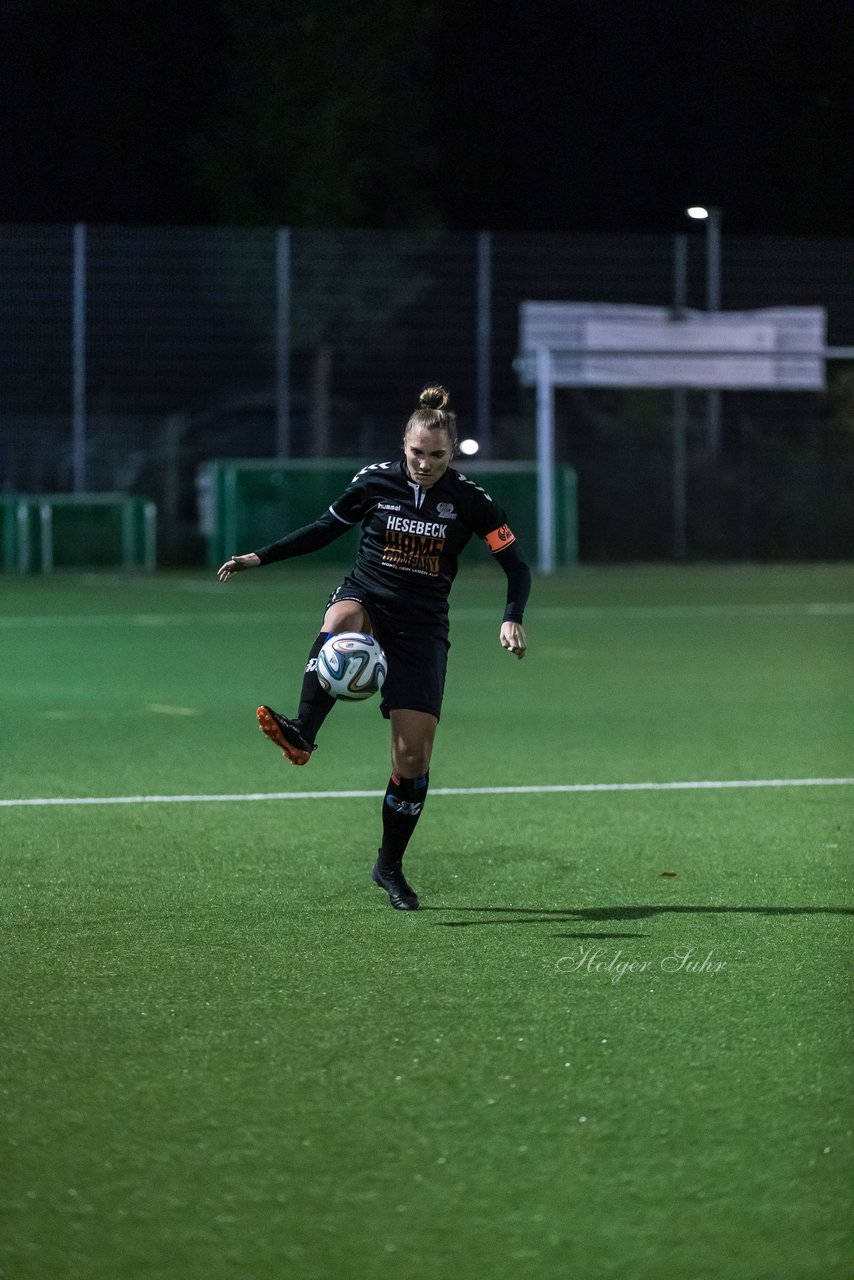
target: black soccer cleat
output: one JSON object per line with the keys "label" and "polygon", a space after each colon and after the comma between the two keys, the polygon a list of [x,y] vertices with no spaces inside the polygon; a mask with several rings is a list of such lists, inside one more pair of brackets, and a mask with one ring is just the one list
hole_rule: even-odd
{"label": "black soccer cleat", "polygon": [[265,704],[257,708],[256,714],[260,728],[267,738],[280,748],[285,756],[295,765],[306,765],[317,744],[310,743],[302,733],[297,722],[279,714]]}
{"label": "black soccer cleat", "polygon": [[401,866],[380,868],[379,859],[373,867],[371,874],[374,882],[388,893],[390,904],[395,910],[412,911],[420,909],[420,902],[415,892],[405,879]]}

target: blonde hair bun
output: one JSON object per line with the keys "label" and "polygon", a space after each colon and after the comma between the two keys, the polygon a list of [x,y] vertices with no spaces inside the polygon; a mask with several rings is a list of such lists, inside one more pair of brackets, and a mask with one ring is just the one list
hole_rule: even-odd
{"label": "blonde hair bun", "polygon": [[428,410],[444,410],[448,404],[450,397],[448,392],[442,385],[428,385],[423,388],[419,397],[419,407]]}
{"label": "blonde hair bun", "polygon": [[456,450],[457,440],[456,414],[447,408],[450,397],[446,388],[440,385],[427,385],[422,390],[419,397],[419,407],[411,414],[404,431],[404,440],[411,429],[441,430],[447,433],[450,444],[452,457]]}

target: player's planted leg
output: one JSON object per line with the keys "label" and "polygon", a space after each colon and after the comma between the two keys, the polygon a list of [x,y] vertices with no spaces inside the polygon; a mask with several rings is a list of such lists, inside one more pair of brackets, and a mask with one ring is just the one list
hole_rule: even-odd
{"label": "player's planted leg", "polygon": [[421,813],[429,785],[429,772],[415,778],[404,778],[392,773],[383,801],[382,819],[383,823],[383,840],[372,874],[373,881],[388,893],[391,906],[399,910],[418,910],[420,905],[417,895],[405,879],[402,868],[403,856]]}

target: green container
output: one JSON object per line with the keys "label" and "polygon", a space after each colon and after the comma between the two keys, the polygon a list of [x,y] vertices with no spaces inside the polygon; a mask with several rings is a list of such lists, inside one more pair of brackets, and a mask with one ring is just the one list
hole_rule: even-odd
{"label": "green container", "polygon": [[156,565],[156,507],[146,499],[125,494],[80,494],[6,495],[0,500],[0,560],[5,571],[24,573],[65,568],[138,568],[153,570]]}
{"label": "green container", "polygon": [[[202,491],[206,496],[208,512],[202,526],[208,540],[208,564],[215,568],[232,555],[258,549],[319,518],[346,488],[359,468],[359,464],[350,460],[339,462],[275,462],[268,460],[228,461],[207,462],[202,469]],[[341,563],[353,557],[356,542],[345,534],[341,540],[312,554],[321,563]]]}
{"label": "green container", "polygon": [[37,501],[32,495],[11,493],[0,496],[0,566],[4,572],[28,573],[40,563],[40,549],[37,510],[33,504]]}

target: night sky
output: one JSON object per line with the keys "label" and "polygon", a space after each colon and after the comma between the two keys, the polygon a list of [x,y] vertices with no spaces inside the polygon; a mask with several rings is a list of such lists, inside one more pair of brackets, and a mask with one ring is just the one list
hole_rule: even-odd
{"label": "night sky", "polygon": [[846,0],[568,0],[560,5],[369,0],[360,5],[324,0],[4,0],[0,22],[0,221],[188,224],[233,222],[555,231],[673,231],[687,203],[721,205],[731,232],[854,235],[854,4]]}

